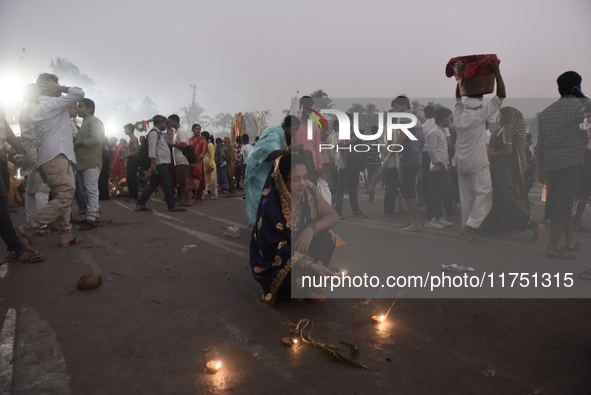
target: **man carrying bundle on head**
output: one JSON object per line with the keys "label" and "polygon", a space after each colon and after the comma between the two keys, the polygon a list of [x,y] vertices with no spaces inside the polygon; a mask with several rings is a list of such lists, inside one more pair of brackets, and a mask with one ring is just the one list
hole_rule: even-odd
{"label": "man carrying bundle on head", "polygon": [[505,86],[499,68],[499,61],[495,59],[489,64],[495,76],[497,85],[497,94],[484,106],[482,95],[468,96],[462,104],[459,83],[456,88],[456,102],[454,106],[454,121],[457,132],[456,149],[456,157],[460,194],[462,218],[462,228],[460,232],[463,238],[471,242],[475,242],[474,229],[478,229],[486,217],[492,207],[492,183],[490,173],[486,142],[486,121],[501,108],[502,100],[506,97]]}

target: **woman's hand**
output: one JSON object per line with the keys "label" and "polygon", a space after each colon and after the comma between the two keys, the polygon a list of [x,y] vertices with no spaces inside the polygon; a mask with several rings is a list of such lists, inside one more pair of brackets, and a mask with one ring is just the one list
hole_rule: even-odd
{"label": "woman's hand", "polygon": [[296,251],[307,255],[308,253],[309,247],[313,239],[314,235],[314,231],[309,227],[301,233],[295,242],[294,247]]}
{"label": "woman's hand", "polygon": [[336,274],[328,269],[328,268],[317,264],[313,264],[310,266],[310,270],[314,275],[319,276],[335,276]]}

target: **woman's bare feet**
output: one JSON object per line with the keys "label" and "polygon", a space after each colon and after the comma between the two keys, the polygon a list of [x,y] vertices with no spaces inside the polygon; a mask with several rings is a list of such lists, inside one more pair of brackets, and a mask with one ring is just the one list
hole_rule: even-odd
{"label": "woman's bare feet", "polygon": [[545,227],[543,224],[539,224],[537,228],[535,229],[532,238],[531,237],[530,241],[534,242],[538,240],[541,236],[545,229]]}
{"label": "woman's bare feet", "polygon": [[403,225],[399,227],[404,230],[404,228],[406,228],[412,225],[412,223],[407,221],[404,225]]}

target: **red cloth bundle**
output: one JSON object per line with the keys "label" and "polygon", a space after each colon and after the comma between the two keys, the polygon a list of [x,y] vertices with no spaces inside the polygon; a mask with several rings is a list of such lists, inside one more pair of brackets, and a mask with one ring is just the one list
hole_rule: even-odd
{"label": "red cloth bundle", "polygon": [[[489,54],[487,55],[478,55],[462,56],[453,58],[448,61],[445,72],[448,78],[455,76],[456,80],[464,79],[467,80],[473,77],[476,77],[488,75],[492,73],[490,66],[491,61],[496,59],[500,62],[496,54]],[[454,65],[458,62],[465,62],[465,71],[463,76],[454,72]]]}

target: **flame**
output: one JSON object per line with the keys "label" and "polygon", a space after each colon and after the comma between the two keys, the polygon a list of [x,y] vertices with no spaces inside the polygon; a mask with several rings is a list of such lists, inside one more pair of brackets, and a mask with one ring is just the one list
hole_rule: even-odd
{"label": "flame", "polygon": [[297,339],[293,339],[293,342],[294,344],[299,342],[298,341]]}
{"label": "flame", "polygon": [[221,367],[221,363],[219,361],[215,366],[216,369],[219,369]]}
{"label": "flame", "polygon": [[383,322],[385,318],[385,316],[380,316],[380,320],[379,318],[380,322]]}

